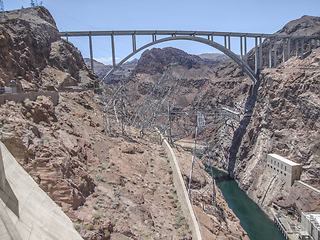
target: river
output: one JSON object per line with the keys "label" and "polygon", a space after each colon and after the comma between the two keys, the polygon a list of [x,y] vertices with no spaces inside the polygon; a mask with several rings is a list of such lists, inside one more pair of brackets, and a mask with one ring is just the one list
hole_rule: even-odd
{"label": "river", "polygon": [[[245,230],[248,234],[250,240],[285,240],[285,238],[274,222],[270,220],[266,214],[264,214],[262,210],[240,189],[235,181],[230,178],[229,179],[227,174],[215,169],[214,168],[213,173],[214,177],[221,180],[217,180],[217,185],[220,189],[224,195],[225,199],[229,206],[240,220],[240,224]],[[223,177],[223,180],[220,178]]]}

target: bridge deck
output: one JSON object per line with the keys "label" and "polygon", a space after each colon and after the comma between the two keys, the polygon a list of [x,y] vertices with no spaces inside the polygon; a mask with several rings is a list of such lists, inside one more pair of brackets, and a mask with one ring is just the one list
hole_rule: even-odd
{"label": "bridge deck", "polygon": [[252,33],[230,32],[208,31],[192,31],[170,30],[111,30],[107,31],[66,31],[60,32],[60,36],[63,37],[92,36],[105,36],[118,35],[116,36],[123,35],[121,36],[130,35],[154,35],[177,36],[219,36],[242,37],[249,37],[253,38],[257,37],[268,38],[281,38],[302,39],[300,38],[309,39],[316,39],[314,38],[320,39],[320,36],[306,35],[298,35],[276,34]]}

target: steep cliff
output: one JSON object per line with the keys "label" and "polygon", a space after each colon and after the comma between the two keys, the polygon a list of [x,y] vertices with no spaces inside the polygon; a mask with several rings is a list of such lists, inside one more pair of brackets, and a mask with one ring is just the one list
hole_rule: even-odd
{"label": "steep cliff", "polygon": [[8,87],[11,80],[16,80],[23,90],[36,90],[50,86],[58,88],[62,88],[66,86],[83,86],[92,87],[93,81],[96,77],[90,69],[85,65],[80,52],[70,43],[60,38],[59,33],[54,20],[48,10],[43,7],[37,7],[5,12],[0,24],[0,84]]}
{"label": "steep cliff", "polygon": [[320,211],[320,201],[312,191],[296,183],[291,187],[285,184],[284,180],[274,174],[266,168],[266,154],[271,153],[276,153],[295,162],[303,164],[302,181],[320,190],[319,173],[319,137],[318,128],[320,124],[319,116],[320,106],[319,96],[320,64],[320,49],[315,49],[304,61],[294,56],[276,69],[266,69],[261,72],[261,82],[254,111],[238,152],[234,174],[240,186],[250,197],[267,211],[272,201],[283,207],[299,218],[301,211]]}
{"label": "steep cliff", "polygon": [[[152,135],[148,138],[141,138],[138,130],[132,128],[130,136],[124,134],[118,123],[113,122],[113,138],[106,135],[103,125],[103,99],[92,90],[84,89],[80,92],[59,92],[59,102],[55,105],[50,97],[40,95],[34,101],[27,98],[20,102],[7,101],[0,106],[0,138],[16,159],[45,192],[51,197],[74,222],[74,226],[84,239],[191,239],[191,234],[181,208],[172,180],[172,174],[165,151],[158,142],[158,135]],[[83,63],[81,54],[72,45],[59,37],[53,18],[45,8],[39,7],[14,11],[5,13],[5,18],[2,23],[1,52],[1,86],[8,86],[13,77],[21,85],[21,91],[32,90],[53,86],[60,90],[67,86],[80,86],[90,87],[95,76]],[[228,207],[220,191],[217,188],[218,215],[207,214],[198,206],[197,211],[201,217],[202,229],[207,239],[223,238],[248,239],[246,233],[241,227],[238,219]],[[191,158],[190,154],[180,149],[182,156],[180,160]],[[185,177],[191,169],[185,168],[183,173]],[[198,200],[199,206],[207,199]],[[195,74],[192,68],[190,74]]]}
{"label": "steep cliff", "polygon": [[[263,44],[263,55],[265,69],[260,73],[260,84],[251,90],[243,109],[245,113],[239,126],[234,132],[232,137],[225,134],[225,128],[221,127],[216,130],[223,134],[213,138],[211,144],[216,161],[215,165],[228,170],[233,175],[242,189],[269,214],[269,207],[274,203],[286,209],[288,213],[294,215],[299,218],[301,211],[319,211],[319,200],[314,192],[296,183],[291,187],[286,185],[282,179],[266,169],[266,154],[271,153],[276,153],[303,165],[302,181],[309,184],[318,189],[320,188],[317,174],[319,165],[318,152],[318,134],[316,129],[318,125],[318,95],[317,91],[319,75],[319,49],[308,52],[308,42],[305,43],[304,61],[294,55],[296,50],[292,48],[291,59],[282,64],[281,54],[278,55],[278,69],[267,69],[268,62],[267,57],[269,46],[268,39]],[[289,23],[276,33],[293,34],[319,34],[319,17],[304,16]],[[226,69],[231,72],[239,68],[229,63],[225,63]],[[248,63],[252,65],[254,50],[250,50]],[[282,52],[283,41],[277,42],[279,54]],[[223,147],[227,143],[227,147]]]}

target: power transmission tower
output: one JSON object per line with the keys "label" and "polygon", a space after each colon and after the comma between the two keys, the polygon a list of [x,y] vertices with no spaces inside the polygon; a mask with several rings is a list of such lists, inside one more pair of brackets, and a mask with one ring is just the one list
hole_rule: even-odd
{"label": "power transmission tower", "polygon": [[2,0],[0,0],[0,11],[4,12],[2,11],[4,11],[4,5]]}
{"label": "power transmission tower", "polygon": [[31,7],[37,7],[38,5],[37,0],[31,0],[31,4],[30,2]]}
{"label": "power transmission tower", "polygon": [[3,0],[0,0],[0,11],[2,12],[0,16],[0,18],[4,18],[4,7]]}

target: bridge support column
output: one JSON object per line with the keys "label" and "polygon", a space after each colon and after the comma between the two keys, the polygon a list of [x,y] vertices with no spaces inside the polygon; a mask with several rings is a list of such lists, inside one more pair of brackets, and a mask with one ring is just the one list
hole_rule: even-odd
{"label": "bridge support column", "polygon": [[274,62],[274,68],[278,67],[277,66],[277,39],[275,36],[274,41],[274,54],[273,58]]}
{"label": "bridge support column", "polygon": [[288,52],[287,59],[290,59],[291,57],[291,38],[288,38]]}
{"label": "bridge support column", "polygon": [[133,33],[132,38],[133,52],[137,51],[136,50],[136,35],[134,34]]}
{"label": "bridge support column", "polygon": [[243,40],[241,35],[240,40],[240,54],[242,61],[243,59]]}
{"label": "bridge support column", "polygon": [[93,57],[93,53],[92,40],[91,31],[89,34],[89,40],[90,54],[90,58],[91,68],[94,73]]}
{"label": "bridge support column", "polygon": [[260,35],[259,40],[259,70],[261,70],[263,65],[262,49],[262,38]]}
{"label": "bridge support column", "polygon": [[296,43],[296,57],[298,57],[299,53],[299,40],[297,39],[295,39]]}
{"label": "bridge support column", "polygon": [[309,47],[308,51],[311,52],[312,46],[312,42],[310,38],[309,40],[309,44],[308,42]]}
{"label": "bridge support column", "polygon": [[256,76],[258,72],[258,39],[259,38],[255,37],[255,72]]}
{"label": "bridge support column", "polygon": [[272,38],[269,38],[269,68],[272,68]]}
{"label": "bridge support column", "polygon": [[247,65],[247,38],[245,35],[244,40],[244,48],[245,62]]}
{"label": "bridge support column", "polygon": [[227,36],[224,36],[224,47],[227,48]]}
{"label": "bridge support column", "polygon": [[111,43],[112,51],[112,55],[113,69],[116,65],[115,54],[115,49],[114,38],[114,34],[112,34],[111,37]]}
{"label": "bridge support column", "polygon": [[230,41],[231,38],[229,34],[228,39],[228,48],[230,51],[231,47],[231,39]]}
{"label": "bridge support column", "polygon": [[286,60],[285,52],[286,48],[285,43],[286,39],[284,37],[283,39],[283,43],[282,56],[283,60],[282,58],[282,62],[285,62]]}
{"label": "bridge support column", "polygon": [[304,55],[303,57],[304,49],[304,40],[302,37],[301,42],[301,59],[303,59]]}

